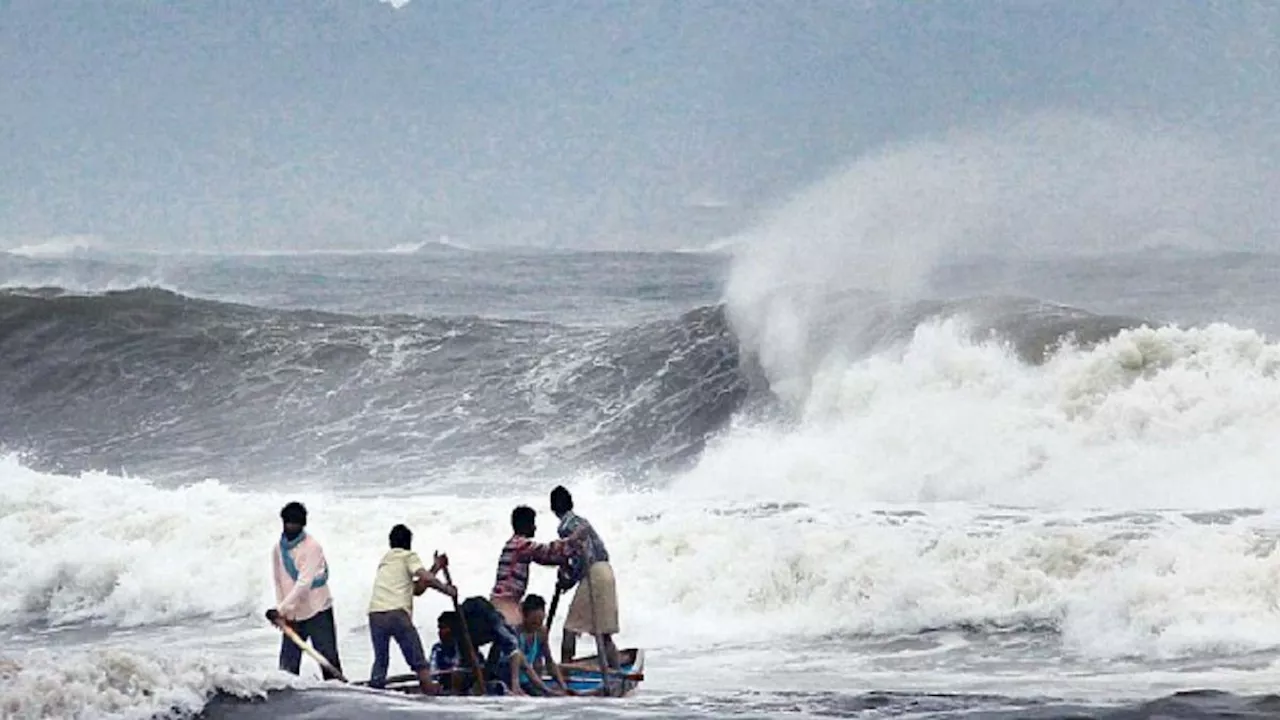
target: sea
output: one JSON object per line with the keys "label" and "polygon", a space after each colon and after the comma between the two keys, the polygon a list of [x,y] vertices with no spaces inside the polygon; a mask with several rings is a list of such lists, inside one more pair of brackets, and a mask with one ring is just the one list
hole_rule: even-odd
{"label": "sea", "polygon": [[[1280,263],[1275,253],[1161,246],[1053,255],[901,253],[898,265],[812,251],[755,253],[733,245],[665,252],[496,249],[431,240],[367,251],[143,252],[59,244],[0,252],[0,710],[2,718],[333,718],[484,717],[613,718],[1247,718],[1280,715]],[[342,665],[352,679],[367,678],[372,656],[365,613],[374,572],[393,524],[410,525],[418,553],[447,552],[462,597],[488,594],[514,506],[536,509],[539,540],[556,536],[547,494],[563,484],[606,542],[618,581],[622,646],[646,650],[645,680],[628,699],[420,698],[322,682],[309,658],[297,678],[275,669],[281,637],[262,617],[274,601],[269,560],[284,503],[302,501],[329,559]],[[417,599],[416,621],[428,648],[449,599],[432,592]],[[529,591],[551,598],[555,573],[535,566]],[[391,673],[408,671],[393,647]]]}

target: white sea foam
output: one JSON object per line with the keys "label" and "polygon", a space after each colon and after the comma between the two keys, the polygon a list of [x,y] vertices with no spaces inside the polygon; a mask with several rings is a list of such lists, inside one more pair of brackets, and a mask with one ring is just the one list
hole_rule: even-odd
{"label": "white sea foam", "polygon": [[192,714],[199,711],[214,693],[221,692],[247,698],[264,696],[268,691],[292,687],[305,687],[309,682],[273,671],[246,671],[227,659],[210,659],[204,652],[145,652],[110,647],[91,650],[31,651],[15,662],[0,660],[0,717],[21,720],[42,718],[85,719],[118,718],[122,720],[151,718],[168,714]]}
{"label": "white sea foam", "polygon": [[1280,447],[1270,441],[1280,430],[1280,347],[1254,332],[1220,325],[1197,329],[1143,328],[1126,331],[1089,351],[1064,349],[1039,368],[1026,365],[999,343],[972,344],[961,319],[921,326],[904,350],[846,364],[827,363],[812,380],[797,427],[752,429],[724,440],[680,486],[723,494],[722,478],[733,478],[733,492],[743,495],[844,503],[960,501],[1050,507],[1109,508],[1275,506],[1280,498],[1272,473],[1280,460]]}

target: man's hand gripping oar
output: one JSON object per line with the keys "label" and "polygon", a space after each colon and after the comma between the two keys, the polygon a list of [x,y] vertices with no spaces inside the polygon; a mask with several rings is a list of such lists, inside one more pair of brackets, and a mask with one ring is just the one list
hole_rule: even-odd
{"label": "man's hand gripping oar", "polygon": [[337,679],[344,683],[349,682],[342,673],[329,662],[326,658],[300,637],[288,622],[288,621],[281,617],[274,608],[266,612],[267,620],[274,625],[303,652],[311,657],[323,668],[334,675]]}

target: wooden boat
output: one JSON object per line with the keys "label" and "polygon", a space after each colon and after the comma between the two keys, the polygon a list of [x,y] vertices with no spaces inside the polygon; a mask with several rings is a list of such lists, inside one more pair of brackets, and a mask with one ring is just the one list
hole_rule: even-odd
{"label": "wooden boat", "polygon": [[[586,656],[561,665],[561,669],[570,688],[578,694],[588,696],[625,697],[633,693],[644,679],[644,650],[635,648],[619,649],[620,670],[611,674],[610,691],[606,696],[596,655]],[[419,694],[418,678],[412,673],[388,677],[384,690],[409,694]],[[555,682],[551,676],[544,673],[542,680],[550,686]],[[367,687],[367,681],[361,681],[353,684]]]}
{"label": "wooden boat", "polygon": [[[584,695],[600,694],[603,685],[597,655],[590,655],[560,666],[570,689]],[[620,666],[618,676],[621,687],[615,686],[610,696],[625,697],[631,694],[644,679],[644,650],[635,648],[619,649],[619,658]],[[554,682],[550,677],[544,674],[543,678],[544,682]]]}

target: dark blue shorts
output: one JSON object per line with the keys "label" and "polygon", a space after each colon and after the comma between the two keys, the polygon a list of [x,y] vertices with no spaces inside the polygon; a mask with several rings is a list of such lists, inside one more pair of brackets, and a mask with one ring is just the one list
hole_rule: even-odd
{"label": "dark blue shorts", "polygon": [[395,640],[410,668],[416,672],[428,668],[428,662],[424,652],[419,634],[407,612],[401,611],[369,613],[369,627],[374,653],[374,664],[371,671],[370,686],[379,688],[385,679],[389,660],[388,652],[391,639]]}

